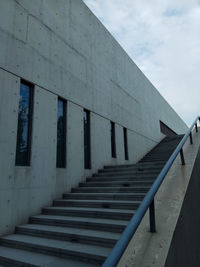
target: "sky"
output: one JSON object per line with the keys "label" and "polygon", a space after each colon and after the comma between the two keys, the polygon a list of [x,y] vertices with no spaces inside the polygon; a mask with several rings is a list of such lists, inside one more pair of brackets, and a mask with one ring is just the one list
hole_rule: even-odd
{"label": "sky", "polygon": [[137,65],[184,121],[190,126],[198,114],[200,115],[200,24],[200,0],[125,0],[83,0],[92,11],[102,22]]}

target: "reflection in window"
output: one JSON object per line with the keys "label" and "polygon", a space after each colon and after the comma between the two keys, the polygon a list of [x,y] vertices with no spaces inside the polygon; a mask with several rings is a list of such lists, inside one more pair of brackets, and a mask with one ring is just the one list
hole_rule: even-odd
{"label": "reflection in window", "polygon": [[116,158],[116,147],[115,132],[115,123],[113,122],[111,122],[111,154],[113,158]]}
{"label": "reflection in window", "polygon": [[66,101],[62,100],[63,99],[58,99],[58,104],[57,123],[57,167],[60,168],[65,168],[66,166]]}
{"label": "reflection in window", "polygon": [[29,84],[25,82],[21,82],[20,89],[19,109],[18,110],[18,124],[17,137],[16,158],[16,165],[19,166],[23,166],[30,165],[30,161],[31,141],[32,116],[33,104],[33,90],[32,85]]}
{"label": "reflection in window", "polygon": [[90,133],[90,112],[88,110],[84,110],[83,118],[84,120],[84,163],[85,169],[90,169],[91,167],[91,154]]}

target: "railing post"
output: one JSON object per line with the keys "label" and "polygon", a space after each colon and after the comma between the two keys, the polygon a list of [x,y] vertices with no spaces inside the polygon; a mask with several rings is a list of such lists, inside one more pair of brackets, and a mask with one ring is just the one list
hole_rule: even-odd
{"label": "railing post", "polygon": [[185,161],[183,151],[183,149],[181,147],[180,153],[182,165],[185,165]]}
{"label": "railing post", "polygon": [[155,217],[155,210],[154,199],[153,199],[149,207],[149,211],[150,225],[150,232],[152,233],[156,232],[156,228]]}
{"label": "railing post", "polygon": [[195,125],[196,132],[198,132],[197,122]]}
{"label": "railing post", "polygon": [[193,144],[192,133],[190,131],[190,144]]}

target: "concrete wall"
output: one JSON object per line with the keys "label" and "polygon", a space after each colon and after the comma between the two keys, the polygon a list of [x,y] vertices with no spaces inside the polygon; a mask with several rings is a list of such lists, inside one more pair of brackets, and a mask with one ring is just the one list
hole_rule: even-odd
{"label": "concrete wall", "polygon": [[[183,133],[188,128],[128,56],[120,46],[81,0],[1,0],[0,17],[0,143],[0,171],[1,175],[0,192],[0,212],[6,213],[4,219],[0,221],[0,234],[12,231],[15,224],[25,222],[30,214],[38,213],[42,206],[50,204],[53,198],[60,196],[63,191],[69,191],[71,187],[76,185],[87,176],[105,164],[114,164],[125,163],[123,137],[123,126],[128,129],[129,162],[135,162],[140,158],[164,137],[160,132],[159,119],[178,133]],[[21,78],[35,84],[31,164],[31,167],[15,167],[15,158],[19,93]],[[56,169],[56,135],[57,101],[58,96],[67,100],[67,169]],[[91,138],[92,170],[84,170],[83,115],[84,107],[91,111]],[[116,135],[117,159],[111,159],[110,132],[110,119],[116,123]]]}

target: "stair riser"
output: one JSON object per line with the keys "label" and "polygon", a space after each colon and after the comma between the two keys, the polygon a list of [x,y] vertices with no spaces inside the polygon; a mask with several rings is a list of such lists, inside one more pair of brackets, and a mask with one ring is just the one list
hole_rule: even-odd
{"label": "stair riser", "polygon": [[155,162],[144,163],[140,162],[133,165],[112,165],[114,166],[110,165],[104,166],[104,170],[113,169],[124,169],[138,167],[136,168],[141,167],[141,168],[144,167],[150,167],[163,166],[164,164],[164,162],[160,161],[161,162],[153,163]]}
{"label": "stair riser", "polygon": [[21,249],[29,251],[36,252],[49,255],[54,256],[71,259],[75,259],[96,264],[101,264],[105,261],[105,257],[97,255],[93,255],[85,253],[79,253],[78,255],[76,251],[69,251],[62,249],[53,248],[41,246],[37,244],[37,246],[36,246],[22,242],[7,240],[3,240],[5,241],[1,241],[1,243],[2,245],[14,248]]}
{"label": "stair riser", "polygon": [[94,177],[88,178],[87,177],[86,182],[116,182],[114,181],[118,182],[122,182],[126,183],[127,181],[130,182],[130,181],[133,182],[137,183],[138,182],[150,182],[154,181],[157,176],[158,175],[146,176],[142,176],[142,177],[138,175],[139,176],[133,176],[127,177],[121,178],[123,177],[110,177],[112,176],[106,177]]}
{"label": "stair riser", "polygon": [[99,237],[85,236],[77,234],[70,234],[55,232],[53,232],[35,229],[25,229],[16,227],[16,233],[19,234],[33,236],[41,237],[46,238],[54,239],[64,241],[78,242],[79,243],[93,245],[100,245],[106,247],[110,247],[112,248],[117,241],[117,240],[110,239],[105,237]]}
{"label": "stair riser", "polygon": [[145,158],[149,158],[149,159],[153,158],[151,159],[155,158],[160,159],[158,158],[163,159],[164,157],[164,159],[169,157],[172,153],[173,152],[166,153],[162,152],[164,153],[155,153],[150,155],[146,155]]}
{"label": "stair riser", "polygon": [[53,204],[53,206],[58,207],[73,207],[96,208],[102,208],[119,209],[124,209],[133,210],[137,209],[139,205],[138,202],[136,205],[135,203],[131,204],[127,204],[122,202],[120,203],[87,203],[81,202],[77,203],[72,201],[69,202],[71,203],[67,203],[64,201],[54,201]]}
{"label": "stair riser", "polygon": [[123,232],[123,231],[125,228],[125,226],[119,225],[110,224],[92,223],[89,222],[85,223],[86,222],[69,221],[67,222],[59,220],[35,219],[30,219],[30,223],[35,224],[45,225],[54,226],[69,227],[74,228],[78,228],[94,230],[105,231],[119,233]]}
{"label": "stair riser", "polygon": [[124,214],[125,213],[121,213],[115,212],[116,213],[110,212],[91,212],[93,211],[89,212],[83,211],[82,212],[78,211],[67,211],[53,210],[49,210],[43,209],[43,214],[55,215],[62,216],[70,216],[83,217],[98,218],[122,220],[130,220],[134,213],[134,211],[133,211],[129,213],[128,212]]}
{"label": "stair riser", "polygon": [[162,168],[158,166],[157,167],[153,166],[155,167],[146,167],[148,168],[140,167],[136,167],[124,169],[122,167],[121,169],[119,168],[102,169],[99,170],[98,173],[118,173],[116,172],[122,173],[133,172],[137,171],[140,172],[147,171],[149,172],[154,171],[158,171],[162,169]]}
{"label": "stair riser", "polygon": [[119,192],[128,193],[147,193],[149,189],[145,188],[138,188],[124,187],[119,189],[114,187],[110,188],[102,188],[104,189],[98,188],[87,188],[81,187],[83,188],[76,188],[72,189],[72,193],[103,193],[108,192],[113,193],[111,192],[121,193]]}
{"label": "stair riser", "polygon": [[36,265],[24,263],[20,261],[16,261],[10,258],[9,259],[7,258],[0,257],[0,264],[2,264],[2,266],[11,267],[38,267],[38,265]]}
{"label": "stair riser", "polygon": [[131,182],[136,184],[141,182],[143,183],[154,182],[157,176],[153,176],[151,177],[141,177],[143,178],[135,177],[137,178],[129,177],[123,178],[119,177],[115,178],[117,177],[105,177],[107,178],[102,177],[98,178],[100,177],[94,178],[96,177],[88,178],[86,181],[86,183],[95,182],[108,182],[112,183],[114,182],[123,183],[121,184]]}
{"label": "stair riser", "polygon": [[[150,161],[149,160],[149,158],[146,158],[146,157],[141,161],[146,162]],[[155,162],[160,160],[157,158],[151,158],[151,160],[152,160]],[[165,159],[166,163],[169,157],[164,158],[163,159],[164,161]]]}
{"label": "stair riser", "polygon": [[126,187],[133,186],[131,187],[136,186],[148,186],[150,187],[153,183],[153,181],[144,181],[146,182],[142,181],[137,181],[139,182],[132,181],[134,182],[130,181],[117,182],[115,181],[111,182],[107,182],[101,181],[103,182],[96,182],[80,183],[79,186],[82,187],[100,187],[98,186],[103,187]]}
{"label": "stair riser", "polygon": [[145,195],[121,195],[123,196],[117,195],[106,195],[100,194],[102,195],[92,194],[79,194],[74,193],[70,194],[64,194],[63,197],[65,199],[71,199],[94,200],[128,200],[134,200],[139,201],[143,200],[143,199]]}
{"label": "stair riser", "polygon": [[161,171],[160,170],[158,171],[141,171],[125,172],[113,172],[99,173],[93,174],[92,178],[93,177],[110,177],[108,176],[116,177],[120,176],[121,177],[127,177],[127,176],[131,177],[143,175],[144,176],[152,176],[157,174]]}

